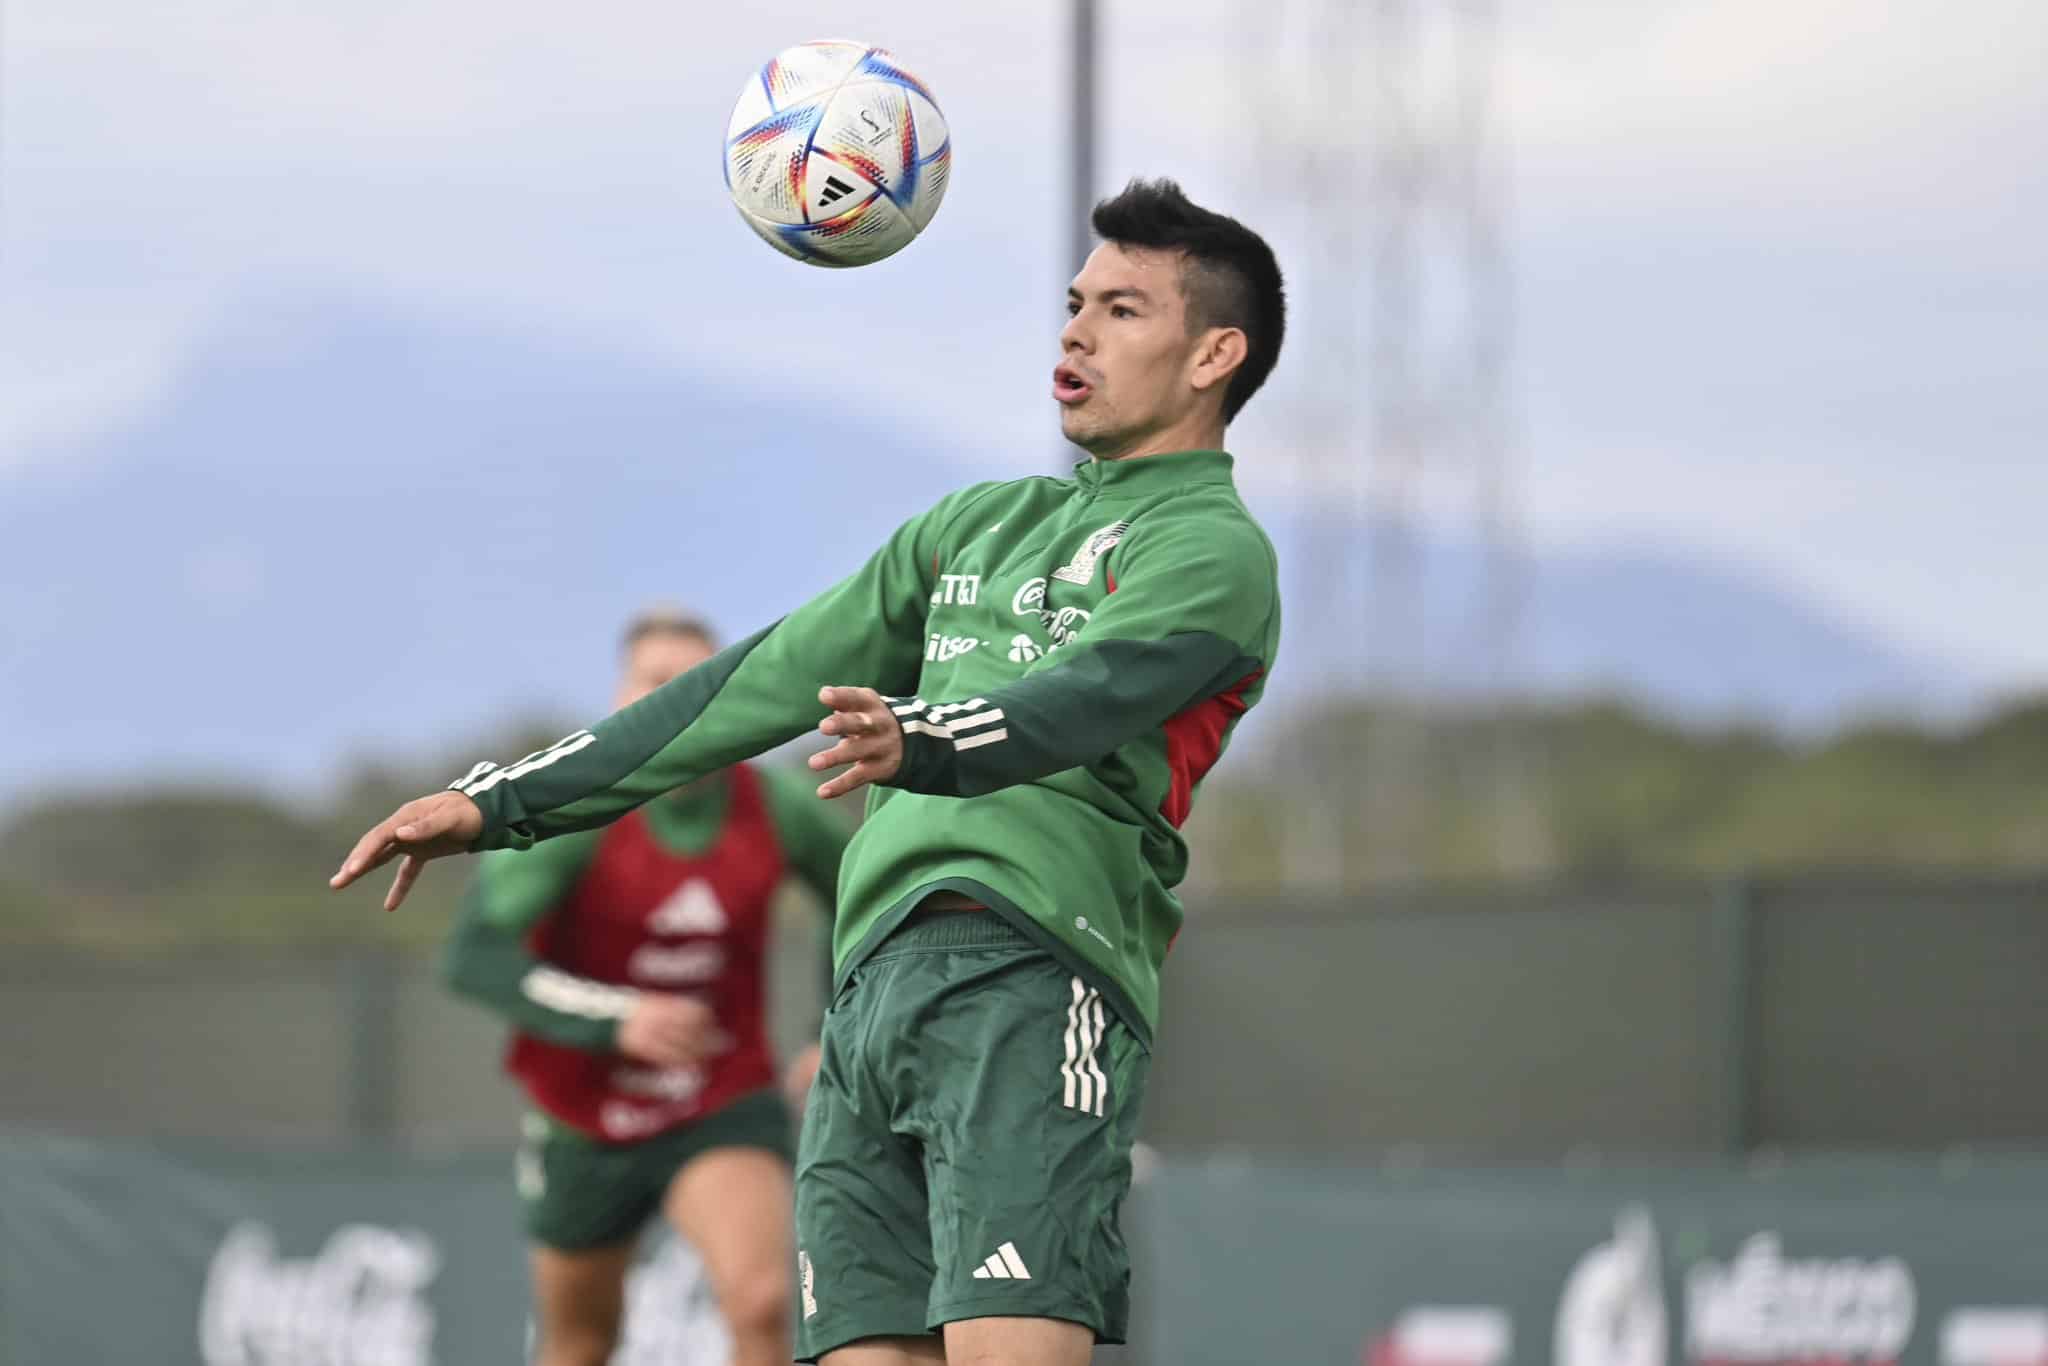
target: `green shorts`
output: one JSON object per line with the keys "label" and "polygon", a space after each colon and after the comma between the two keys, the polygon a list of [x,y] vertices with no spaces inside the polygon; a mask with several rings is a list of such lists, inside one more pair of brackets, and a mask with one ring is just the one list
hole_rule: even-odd
{"label": "green shorts", "polygon": [[992,911],[914,917],[873,952],[842,986],[824,1020],[821,1064],[804,1113],[796,1175],[800,1361],[872,1335],[924,1335],[951,1321],[988,1316],[1045,1317],[1080,1322],[1108,1344],[1125,1340],[1130,1267],[1117,1216],[1130,1182],[1130,1156],[1149,1060],[1143,1044],[1088,985]]}
{"label": "green shorts", "polygon": [[677,1171],[701,1153],[720,1147],[762,1148],[789,1160],[791,1153],[791,1116],[779,1092],[767,1088],[744,1096],[679,1128],[631,1143],[604,1143],[537,1112],[527,1113],[514,1173],[532,1241],[565,1252],[612,1246],[635,1239],[658,1210]]}

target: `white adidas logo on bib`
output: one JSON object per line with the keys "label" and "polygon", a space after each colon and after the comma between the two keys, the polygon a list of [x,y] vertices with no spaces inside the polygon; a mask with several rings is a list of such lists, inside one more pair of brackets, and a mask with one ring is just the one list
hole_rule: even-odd
{"label": "white adidas logo on bib", "polygon": [[663,934],[711,934],[723,932],[729,923],[726,913],[712,886],[702,879],[692,878],[685,882],[650,914],[647,923],[652,931]]}

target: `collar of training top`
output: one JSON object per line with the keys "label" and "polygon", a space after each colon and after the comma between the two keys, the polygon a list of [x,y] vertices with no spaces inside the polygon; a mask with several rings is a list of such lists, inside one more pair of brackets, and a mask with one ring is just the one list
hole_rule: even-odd
{"label": "collar of training top", "polygon": [[1082,486],[1094,491],[1114,491],[1122,495],[1196,484],[1228,484],[1232,482],[1233,457],[1218,449],[1157,454],[1115,461],[1104,461],[1092,458],[1075,465],[1075,478]]}

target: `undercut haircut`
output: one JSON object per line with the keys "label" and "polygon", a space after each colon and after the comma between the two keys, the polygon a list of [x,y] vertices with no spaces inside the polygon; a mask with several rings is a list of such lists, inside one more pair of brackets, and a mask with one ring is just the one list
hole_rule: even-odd
{"label": "undercut haircut", "polygon": [[1235,219],[1195,205],[1172,179],[1132,179],[1122,192],[1095,205],[1090,223],[1101,239],[1120,246],[1179,252],[1183,258],[1181,282],[1190,336],[1215,326],[1242,330],[1247,342],[1246,357],[1228,381],[1223,400],[1223,418],[1231,421],[1268,378],[1278,357],[1285,331],[1285,295],[1281,270],[1269,245],[1256,233]]}

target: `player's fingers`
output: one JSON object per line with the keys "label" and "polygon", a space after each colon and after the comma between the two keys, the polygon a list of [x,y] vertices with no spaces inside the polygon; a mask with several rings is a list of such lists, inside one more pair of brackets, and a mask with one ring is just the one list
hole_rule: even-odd
{"label": "player's fingers", "polygon": [[393,820],[399,823],[394,833],[402,843],[423,844],[451,837],[460,840],[465,819],[474,810],[473,803],[449,793],[443,793],[409,802],[394,815]]}
{"label": "player's fingers", "polygon": [[808,760],[809,767],[816,772],[854,762],[858,759],[858,742],[848,737],[828,749],[814,754]]}
{"label": "player's fingers", "polygon": [[889,747],[886,738],[873,734],[863,734],[844,737],[833,747],[811,757],[810,766],[816,771],[847,764],[856,764],[882,756]]}
{"label": "player's fingers", "polygon": [[330,878],[330,887],[338,890],[347,886],[389,860],[398,851],[394,839],[394,820],[387,819],[363,835],[343,861],[337,873]]}
{"label": "player's fingers", "polygon": [[402,844],[416,844],[425,843],[444,833],[451,823],[444,814],[429,809],[404,818],[404,823],[396,826],[393,831],[394,838]]}
{"label": "player's fingers", "polygon": [[875,727],[874,719],[861,712],[834,712],[821,722],[819,728],[822,733],[829,735],[858,735],[871,732]]}
{"label": "player's fingers", "polygon": [[409,854],[401,860],[393,881],[384,901],[384,909],[388,912],[395,911],[409,893],[425,865],[425,860],[418,856]]}
{"label": "player's fingers", "polygon": [[821,689],[819,696],[822,703],[835,711],[871,711],[881,705],[881,695],[871,688],[829,686]]}
{"label": "player's fingers", "polygon": [[829,800],[848,794],[874,780],[874,768],[869,764],[859,763],[819,787],[816,794],[821,798]]}

